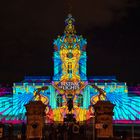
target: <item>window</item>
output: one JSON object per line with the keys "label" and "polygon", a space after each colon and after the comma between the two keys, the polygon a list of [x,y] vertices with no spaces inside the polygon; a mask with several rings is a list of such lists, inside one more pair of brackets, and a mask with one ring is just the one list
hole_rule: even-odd
{"label": "window", "polygon": [[61,107],[62,105],[62,95],[57,95],[57,107]]}
{"label": "window", "polygon": [[83,96],[84,95],[80,94],[78,96],[78,106],[81,107],[83,106]]}

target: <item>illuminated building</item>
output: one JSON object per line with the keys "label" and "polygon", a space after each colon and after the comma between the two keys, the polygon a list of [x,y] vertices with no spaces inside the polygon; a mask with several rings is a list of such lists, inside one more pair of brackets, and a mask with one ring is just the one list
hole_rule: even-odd
{"label": "illuminated building", "polygon": [[[140,123],[140,96],[128,96],[128,88],[126,83],[121,82],[121,83],[117,81],[115,76],[92,76],[88,77],[86,73],[86,68],[87,56],[86,51],[87,41],[81,36],[76,35],[76,32],[74,24],[75,21],[70,14],[65,21],[66,26],[65,27],[64,33],[62,36],[58,36],[54,43],[54,51],[53,55],[54,65],[54,73],[53,77],[43,76],[26,76],[22,82],[13,84],[13,94],[10,96],[4,96],[4,95],[0,97],[0,120],[4,122],[18,122],[26,120],[25,115],[25,109],[24,105],[33,100],[41,100],[43,103],[49,105],[46,109],[46,122],[55,121],[63,121],[65,116],[68,112],[67,101],[72,97],[74,107],[72,111],[77,121],[84,121],[89,119],[94,116],[94,111],[92,107],[98,100],[108,100],[115,105],[113,118],[115,123],[119,122],[126,123]],[[2,103],[6,103],[3,107]]]}

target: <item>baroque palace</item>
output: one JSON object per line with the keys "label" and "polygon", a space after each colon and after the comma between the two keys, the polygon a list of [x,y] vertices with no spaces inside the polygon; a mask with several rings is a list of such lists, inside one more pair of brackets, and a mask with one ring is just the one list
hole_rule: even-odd
{"label": "baroque palace", "polygon": [[4,90],[0,95],[0,121],[6,123],[20,123],[26,120],[25,114],[26,110],[24,105],[32,101],[36,101],[40,100],[47,105],[45,112],[46,112],[46,123],[53,122],[59,122],[63,121],[68,111],[67,101],[72,100],[73,106],[72,112],[76,120],[80,122],[88,120],[94,116],[94,111],[93,106],[98,100],[109,101],[115,105],[114,110],[114,115],[113,117],[114,123],[140,123],[140,96],[137,94],[129,94],[127,83],[118,82],[115,76],[87,76],[86,70],[87,60],[87,52],[86,54],[87,41],[83,37],[76,34],[75,25],[74,26],[75,20],[70,14],[65,21],[65,25],[64,34],[56,39],[53,44],[54,50],[53,56],[54,66],[54,73],[53,77],[47,76],[25,76],[24,80],[19,83],[13,83],[13,87],[11,92]]}

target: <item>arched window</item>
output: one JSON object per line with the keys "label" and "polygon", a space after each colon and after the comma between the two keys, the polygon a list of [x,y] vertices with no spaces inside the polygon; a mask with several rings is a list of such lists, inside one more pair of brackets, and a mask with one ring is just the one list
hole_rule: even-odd
{"label": "arched window", "polygon": [[57,107],[61,107],[62,105],[62,95],[58,94],[60,95],[57,95]]}
{"label": "arched window", "polygon": [[83,106],[83,96],[84,95],[80,94],[78,96],[78,106],[81,107]]}

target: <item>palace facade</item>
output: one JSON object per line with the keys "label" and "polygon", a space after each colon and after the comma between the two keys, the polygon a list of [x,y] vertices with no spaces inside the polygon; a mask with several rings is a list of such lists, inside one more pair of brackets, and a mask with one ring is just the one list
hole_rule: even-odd
{"label": "palace facade", "polygon": [[0,122],[6,122],[19,123],[26,120],[25,114],[26,110],[24,105],[31,101],[41,100],[45,104],[47,105],[46,110],[46,123],[51,122],[58,122],[63,121],[67,113],[69,113],[68,108],[68,101],[71,99],[73,102],[73,107],[72,111],[77,121],[84,121],[88,120],[94,116],[94,111],[93,107],[95,103],[99,100],[105,100],[109,101],[115,105],[114,110],[114,114],[113,118],[115,123],[140,123],[140,96],[135,93],[133,97],[132,87],[131,90],[131,97],[128,88],[127,83],[122,82],[118,82],[115,76],[87,76],[86,68],[87,62],[87,55],[86,51],[87,45],[87,41],[83,37],[76,34],[75,25],[74,26],[75,20],[70,14],[65,21],[65,27],[63,35],[57,37],[53,44],[54,51],[53,55],[54,67],[54,72],[53,77],[47,76],[25,76],[23,80],[19,83],[13,83],[13,90],[11,94],[5,94],[7,93],[0,94]]}

